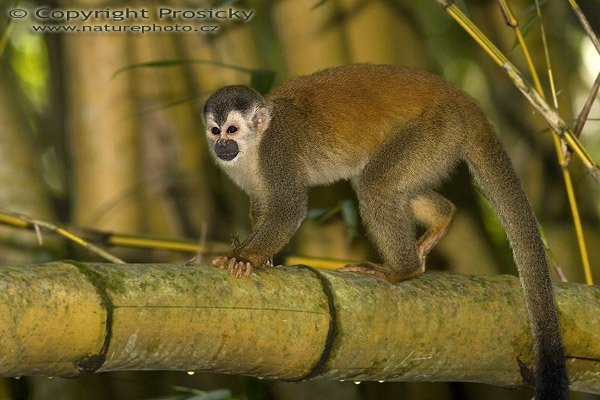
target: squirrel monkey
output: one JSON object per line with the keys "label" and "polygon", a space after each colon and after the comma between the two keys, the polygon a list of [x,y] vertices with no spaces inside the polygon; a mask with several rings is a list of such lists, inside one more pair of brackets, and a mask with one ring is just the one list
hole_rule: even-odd
{"label": "squirrel monkey", "polygon": [[[203,114],[207,138],[216,162],[250,197],[252,234],[226,256],[213,259],[212,264],[237,276],[248,276],[254,268],[261,267],[288,242],[306,215],[308,187],[349,179],[358,197],[361,217],[383,260],[383,264],[363,263],[345,266],[342,270],[372,275],[393,282],[416,278],[424,272],[426,256],[448,230],[456,207],[433,190],[461,159],[466,162],[501,220],[513,250],[522,285],[536,352],[536,400],[568,399],[568,380],[548,264],[535,217],[510,161],[483,112],[468,95],[446,81],[424,72],[387,65],[358,64],[324,70],[311,75],[289,79],[276,88],[265,98],[251,88],[239,85],[223,87],[208,97]],[[417,225],[426,226],[426,232],[417,239]]]}

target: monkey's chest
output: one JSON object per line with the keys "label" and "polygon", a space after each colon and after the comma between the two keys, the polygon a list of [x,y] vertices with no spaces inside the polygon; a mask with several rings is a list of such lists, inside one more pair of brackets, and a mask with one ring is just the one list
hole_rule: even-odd
{"label": "monkey's chest", "polygon": [[262,189],[262,182],[259,176],[259,172],[257,156],[253,151],[249,154],[245,154],[246,157],[242,157],[238,160],[236,160],[223,166],[223,169],[234,183],[244,191],[249,194],[257,193]]}
{"label": "monkey's chest", "polygon": [[345,159],[342,157],[326,157],[307,158],[304,163],[305,175],[310,186],[325,185],[333,183],[342,180],[351,179],[357,176],[364,168],[368,161],[367,157],[349,157]]}

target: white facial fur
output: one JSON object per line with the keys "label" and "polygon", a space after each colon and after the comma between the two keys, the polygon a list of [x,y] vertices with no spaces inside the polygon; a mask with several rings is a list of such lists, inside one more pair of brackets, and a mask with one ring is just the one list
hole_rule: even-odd
{"label": "white facial fur", "polygon": [[[254,129],[249,118],[238,111],[233,111],[229,113],[224,124],[220,126],[216,123],[213,114],[207,114],[206,133],[210,145],[214,145],[217,140],[235,140],[238,145],[240,153],[237,157],[230,161],[226,161],[218,159],[218,161],[226,163],[234,163],[247,150],[248,143],[254,135]],[[216,135],[211,132],[215,127],[219,129],[220,133]],[[235,126],[236,130],[234,133],[229,133],[228,129]]]}
{"label": "white facial fur", "polygon": [[[220,126],[215,122],[214,115],[209,113],[206,117],[206,134],[213,157],[222,168],[234,182],[244,190],[249,193],[253,192],[260,187],[260,179],[258,179],[258,144],[260,140],[260,133],[255,131],[252,120],[255,110],[245,115],[238,111],[230,111],[224,124]],[[239,154],[233,159],[228,161],[218,158],[215,154],[213,149],[214,145],[217,140],[234,140],[238,146]],[[215,126],[221,131],[217,136],[211,132]],[[232,126],[237,128],[236,132],[232,133],[227,132],[228,128]]]}

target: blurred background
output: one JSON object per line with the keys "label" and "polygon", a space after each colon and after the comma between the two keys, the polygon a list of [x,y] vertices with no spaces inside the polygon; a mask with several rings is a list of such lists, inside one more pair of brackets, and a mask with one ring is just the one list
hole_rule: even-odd
{"label": "blurred background", "polygon": [[[424,69],[445,77],[475,97],[488,114],[513,161],[541,223],[553,263],[569,282],[584,282],[581,262],[561,173],[547,126],[500,70],[433,0],[347,0],[145,1],[69,0],[19,1],[0,1],[0,207],[52,222],[123,233],[176,238],[206,238],[227,243],[248,233],[248,200],[209,159],[200,112],[203,102],[214,89],[231,84],[248,84],[264,92],[282,79],[354,62],[388,63]],[[0,380],[0,399],[255,399],[506,399],[530,399],[531,392],[464,383],[343,383],[322,381],[303,383],[268,382],[245,377],[177,372],[128,372],[99,374],[77,379],[37,378]],[[501,227],[473,184],[464,165],[440,190],[460,208],[449,235],[436,247],[428,263],[429,268],[469,274],[516,273]],[[349,185],[343,182],[327,188],[315,188],[310,197],[310,216],[276,262],[289,255],[350,260],[378,259],[356,216],[355,199]],[[573,124],[599,71],[600,58],[565,1],[542,1],[542,12],[562,118]],[[0,226],[0,264],[41,262],[61,258],[94,259],[64,241],[45,235],[44,246],[38,246],[34,233]],[[600,190],[575,157],[570,166],[595,279],[600,279]],[[523,72],[527,70],[511,29],[506,26],[496,1],[468,0],[457,3]],[[533,0],[511,0],[511,4],[525,31],[539,73],[546,78],[542,40]],[[154,13],[160,8],[202,10],[232,9],[254,11],[251,21],[183,19],[159,20]],[[128,7],[133,10],[148,9],[148,17],[115,21],[115,13],[103,19],[63,21],[59,11],[53,14],[57,20],[41,19],[54,10],[122,10]],[[155,250],[109,249],[129,262],[184,262],[191,255]],[[581,139],[595,160],[600,161],[600,107],[596,103]],[[596,32],[600,32],[600,0],[580,0],[580,5]],[[125,33],[123,25],[163,25],[161,32]],[[59,26],[93,26],[93,33],[59,31]],[[17,9],[29,12],[25,18],[9,13]],[[597,397],[579,394],[573,399],[591,399]],[[210,397],[202,397],[192,389],[208,392]],[[36,8],[45,10],[37,18]]]}

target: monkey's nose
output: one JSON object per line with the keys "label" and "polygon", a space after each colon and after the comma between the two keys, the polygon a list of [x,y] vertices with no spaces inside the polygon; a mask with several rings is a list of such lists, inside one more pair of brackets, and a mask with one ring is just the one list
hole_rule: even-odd
{"label": "monkey's nose", "polygon": [[239,151],[238,145],[235,140],[228,140],[222,141],[220,139],[215,142],[214,149],[215,153],[217,157],[223,160],[228,161],[232,160],[238,155]]}

